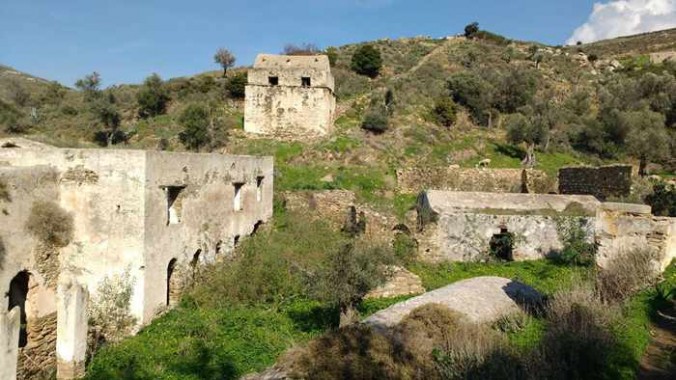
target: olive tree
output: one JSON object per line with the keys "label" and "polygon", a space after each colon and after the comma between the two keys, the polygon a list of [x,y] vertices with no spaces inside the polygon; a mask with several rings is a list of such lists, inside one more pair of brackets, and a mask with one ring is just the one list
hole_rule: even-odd
{"label": "olive tree", "polygon": [[179,138],[186,148],[199,152],[201,147],[208,144],[211,140],[209,132],[210,118],[208,108],[200,104],[190,104],[181,114],[178,120],[179,124],[183,127],[183,131],[179,133]]}
{"label": "olive tree", "polygon": [[647,164],[651,161],[662,159],[668,156],[670,151],[669,142],[669,136],[665,126],[665,119],[664,115],[648,110],[623,112],[620,117],[620,123],[624,124],[629,132],[626,139],[626,145],[629,153],[639,158],[639,173],[642,177],[647,174]]}
{"label": "olive tree", "polygon": [[215,63],[219,64],[223,69],[223,77],[225,77],[227,73],[227,69],[234,65],[236,59],[234,55],[227,49],[223,48],[219,48],[215,54],[214,59]]}

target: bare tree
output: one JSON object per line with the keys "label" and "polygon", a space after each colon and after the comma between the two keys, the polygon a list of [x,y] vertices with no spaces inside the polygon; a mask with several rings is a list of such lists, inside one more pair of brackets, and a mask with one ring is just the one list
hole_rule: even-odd
{"label": "bare tree", "polygon": [[225,77],[228,69],[234,65],[236,59],[234,55],[227,49],[223,48],[219,48],[214,57],[214,61],[218,64],[223,68],[223,77]]}

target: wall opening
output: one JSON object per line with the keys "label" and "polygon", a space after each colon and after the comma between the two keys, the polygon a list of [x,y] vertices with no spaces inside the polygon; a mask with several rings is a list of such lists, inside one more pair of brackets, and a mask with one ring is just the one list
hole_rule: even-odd
{"label": "wall opening", "polygon": [[234,183],[233,186],[234,186],[234,190],[233,207],[234,211],[241,211],[242,209],[242,190],[244,183]]}
{"label": "wall opening", "polygon": [[239,245],[240,237],[240,235],[236,235],[234,238],[233,242],[233,246],[236,247]]}
{"label": "wall opening", "polygon": [[268,79],[269,85],[273,86],[277,86],[279,83],[279,78],[276,76],[269,76]]}
{"label": "wall opening", "polygon": [[198,274],[199,268],[199,263],[202,250],[198,249],[193,256],[193,257],[190,263],[191,269],[191,276],[193,281],[194,281]]}
{"label": "wall opening", "polygon": [[178,299],[178,291],[176,281],[176,265],[177,261],[174,257],[169,263],[167,269],[166,290],[167,288],[166,297],[166,305],[169,306],[174,305]]}
{"label": "wall opening", "polygon": [[167,225],[172,224],[176,224],[180,223],[181,218],[182,202],[182,198],[181,194],[184,189],[184,186],[166,186],[164,189],[166,197],[167,203]]}
{"label": "wall opening", "polygon": [[251,233],[251,237],[252,236],[257,233],[260,227],[262,226],[263,222],[264,221],[259,220],[254,224],[253,229]]}
{"label": "wall opening", "polygon": [[10,282],[9,291],[7,295],[9,299],[8,306],[8,311],[17,306],[20,308],[19,348],[25,347],[28,343],[27,326],[27,319],[25,307],[28,295],[29,283],[29,273],[26,271],[20,271]]}
{"label": "wall opening", "polygon": [[263,193],[263,183],[264,177],[262,176],[258,176],[256,180],[256,192],[257,202],[261,202],[262,201]]}
{"label": "wall opening", "polygon": [[304,87],[311,87],[311,78],[309,77],[301,77],[301,86]]}
{"label": "wall opening", "polygon": [[215,248],[215,253],[217,257],[221,252],[222,248],[222,246],[223,242],[220,240],[216,243]]}
{"label": "wall opening", "polygon": [[500,227],[500,233],[494,234],[490,241],[490,255],[500,260],[507,261],[513,261],[513,255],[514,235],[505,227]]}

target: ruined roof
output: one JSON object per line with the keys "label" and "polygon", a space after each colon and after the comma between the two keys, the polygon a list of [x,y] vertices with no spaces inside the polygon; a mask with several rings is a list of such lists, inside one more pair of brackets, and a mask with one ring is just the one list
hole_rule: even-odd
{"label": "ruined roof", "polygon": [[297,56],[265,54],[259,54],[256,59],[254,65],[254,69],[310,69],[326,71],[330,71],[330,65],[327,55]]}
{"label": "ruined roof", "polygon": [[595,197],[587,195],[564,195],[542,194],[502,193],[468,192],[463,192],[428,190],[425,195],[431,209],[440,214],[458,212],[476,212],[480,213],[484,210],[498,210],[531,211],[535,213],[544,210],[550,210],[558,212],[562,212],[574,207],[588,213],[594,213],[601,204]]}

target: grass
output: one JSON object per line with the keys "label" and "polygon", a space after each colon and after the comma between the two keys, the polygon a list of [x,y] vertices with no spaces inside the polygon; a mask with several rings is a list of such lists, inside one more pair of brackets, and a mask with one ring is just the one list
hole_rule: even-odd
{"label": "grass", "polygon": [[421,278],[424,286],[427,290],[433,290],[460,280],[481,276],[498,276],[516,280],[531,286],[544,294],[552,294],[558,290],[568,288],[581,279],[589,278],[592,274],[591,268],[560,265],[547,260],[533,261],[498,263],[448,263],[434,264],[414,263],[409,269]]}

